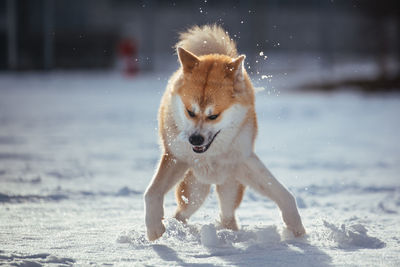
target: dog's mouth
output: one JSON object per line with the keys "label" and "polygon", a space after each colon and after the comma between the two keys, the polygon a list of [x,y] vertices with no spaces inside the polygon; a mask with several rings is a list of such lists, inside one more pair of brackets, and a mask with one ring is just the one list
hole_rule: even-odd
{"label": "dog's mouth", "polygon": [[195,153],[202,153],[206,152],[211,145],[217,135],[219,134],[220,130],[212,137],[212,138],[210,142],[208,144],[200,146],[193,146],[192,149]]}

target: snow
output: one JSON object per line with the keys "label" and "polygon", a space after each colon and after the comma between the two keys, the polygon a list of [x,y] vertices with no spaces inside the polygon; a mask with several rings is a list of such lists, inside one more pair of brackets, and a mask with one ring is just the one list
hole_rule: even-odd
{"label": "snow", "polygon": [[159,155],[157,140],[157,108],[168,77],[168,73],[144,74],[133,79],[126,79],[115,73],[50,73],[0,74],[0,264],[36,266],[45,265],[68,265],[225,266],[400,266],[400,176],[400,145],[398,141],[400,105],[400,95],[363,95],[341,92],[328,94],[284,92],[270,93],[284,82],[287,88],[314,75],[313,71],[301,74],[290,73],[284,78],[274,73],[272,82],[260,79],[255,86],[267,88],[257,94],[259,133],[256,145],[256,152],[278,179],[295,194],[308,235],[296,239],[285,229],[276,206],[249,188],[237,213],[241,228],[236,232],[218,228],[218,203],[214,194],[210,195],[203,206],[185,226],[171,218],[176,207],[173,192],[167,194],[165,202],[165,220],[166,232],[159,241],[149,242],[145,237],[142,194],[153,174]]}
{"label": "snow", "polygon": [[200,238],[201,244],[202,244],[207,247],[214,247],[218,245],[219,241],[217,236],[217,232],[215,226],[211,224],[207,224],[209,225],[203,225],[200,231]]}
{"label": "snow", "polygon": [[324,221],[324,226],[330,230],[329,237],[331,239],[341,248],[366,248],[377,249],[385,247],[385,243],[381,241],[377,238],[368,236],[367,234],[367,230],[362,224],[358,224],[350,225],[350,230],[346,229],[346,225],[342,224],[340,228],[339,228],[332,224],[328,222]]}

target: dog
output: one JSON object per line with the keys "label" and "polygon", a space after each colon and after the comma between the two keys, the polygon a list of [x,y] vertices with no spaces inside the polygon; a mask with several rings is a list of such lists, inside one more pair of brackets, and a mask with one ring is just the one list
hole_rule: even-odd
{"label": "dog", "polygon": [[254,153],[254,145],[257,132],[257,120],[255,110],[255,96],[254,89],[244,66],[245,55],[238,55],[236,44],[219,25],[206,25],[201,27],[195,26],[180,35],[180,41],[175,45],[181,67],[171,76],[161,102],[158,115],[160,141],[162,149],[162,155],[156,172],[144,194],[145,208],[145,221],[148,239],[152,241],[161,237],[166,230],[162,222],[164,214],[163,203],[164,195],[176,185],[177,210],[174,217],[185,224],[190,217],[202,204],[209,192],[211,184],[215,184],[220,206],[220,223],[223,228],[238,230],[235,213],[242,199],[246,186],[251,187],[261,194],[273,200],[281,211],[283,220],[288,228],[296,237],[306,234],[293,196],[283,185],[279,183]]}

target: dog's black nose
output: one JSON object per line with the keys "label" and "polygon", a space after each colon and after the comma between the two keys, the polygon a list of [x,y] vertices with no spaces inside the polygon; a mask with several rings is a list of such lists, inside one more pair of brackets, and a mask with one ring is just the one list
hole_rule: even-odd
{"label": "dog's black nose", "polygon": [[198,146],[202,145],[204,141],[204,137],[202,135],[194,134],[189,137],[189,141],[192,145],[197,146]]}

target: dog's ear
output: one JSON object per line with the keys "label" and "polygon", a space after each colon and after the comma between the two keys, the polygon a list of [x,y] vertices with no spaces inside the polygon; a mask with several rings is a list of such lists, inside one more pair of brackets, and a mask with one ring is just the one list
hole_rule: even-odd
{"label": "dog's ear", "polygon": [[190,52],[181,47],[179,47],[177,48],[177,52],[179,59],[179,60],[183,68],[184,72],[190,72],[194,69],[193,68],[199,64],[199,58]]}
{"label": "dog's ear", "polygon": [[226,69],[228,75],[229,77],[231,74],[235,81],[242,81],[244,78],[244,59],[247,57],[244,55],[240,55],[240,56],[234,59],[229,63],[227,64]]}

